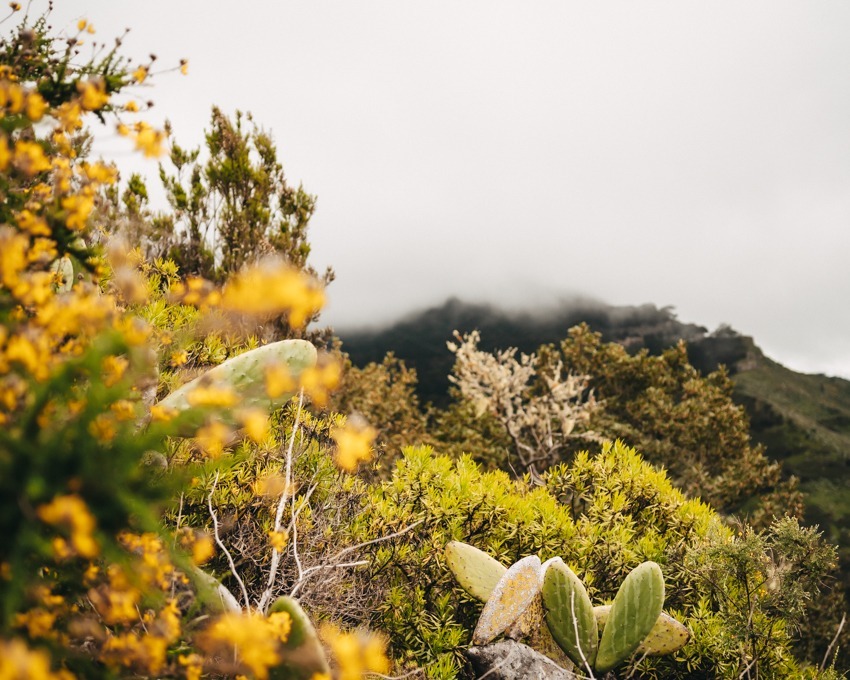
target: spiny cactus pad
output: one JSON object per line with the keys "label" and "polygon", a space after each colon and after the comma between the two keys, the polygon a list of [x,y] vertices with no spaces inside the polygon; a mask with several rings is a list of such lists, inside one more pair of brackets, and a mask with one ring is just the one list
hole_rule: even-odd
{"label": "spiny cactus pad", "polygon": [[486,603],[496,585],[502,577],[507,572],[507,568],[486,553],[468,544],[457,541],[451,541],[446,545],[445,552],[446,561],[457,581],[470,595],[481,601]]}
{"label": "spiny cactus pad", "polygon": [[629,573],[618,591],[610,611],[599,645],[595,667],[599,672],[606,672],[616,667],[632,655],[652,630],[660,615],[664,600],[664,579],[660,568],[655,562],[644,562]]}
{"label": "spiny cactus pad", "polygon": [[[679,650],[689,641],[690,633],[687,627],[663,611],[650,632],[635,652],[637,655],[658,656],[669,654]],[[599,630],[604,630],[612,605],[601,605],[593,608]]]}
{"label": "spiny cactus pad", "polygon": [[496,585],[484,607],[472,637],[473,645],[486,644],[518,621],[539,594],[541,585],[541,562],[537,556],[529,556],[520,560],[510,567]]}
{"label": "spiny cactus pad", "polygon": [[568,566],[559,559],[551,561],[544,575],[542,592],[546,613],[546,622],[553,637],[571,660],[580,667],[593,666],[596,660],[598,641],[597,625],[592,604],[583,583]]}

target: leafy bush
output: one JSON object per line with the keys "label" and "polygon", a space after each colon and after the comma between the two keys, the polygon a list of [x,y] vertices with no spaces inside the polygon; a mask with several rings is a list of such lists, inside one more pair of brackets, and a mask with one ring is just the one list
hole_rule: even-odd
{"label": "leafy bush", "polygon": [[[536,486],[525,480],[512,480],[503,472],[484,472],[466,456],[458,460],[436,455],[429,448],[407,449],[391,479],[370,489],[364,510],[351,525],[358,539],[421,522],[416,530],[374,548],[370,574],[375,597],[381,598],[373,624],[387,632],[399,662],[425,665],[428,677],[456,678],[463,668],[462,649],[467,645],[481,607],[458,587],[444,563],[443,548],[450,539],[474,544],[507,565],[526,555],[561,556],[587,585],[593,601],[610,601],[628,571],[646,559],[661,564],[669,588],[665,608],[694,631],[694,641],[672,657],[639,661],[632,677],[660,678],[691,677],[738,677],[746,668],[762,677],[798,677],[802,671],[792,653],[793,632],[834,555],[811,530],[803,530],[792,520],[782,520],[763,533],[735,533],[705,503],[687,499],[671,485],[665,474],[645,463],[635,451],[619,443],[604,446],[599,455],[579,454],[571,464],[554,467],[543,477],[545,486]],[[717,553],[751,552],[753,560],[723,571],[725,580],[717,581],[710,569]],[[748,589],[764,580],[765,569],[782,580],[760,598],[746,602],[753,616],[742,625],[742,601]]]}

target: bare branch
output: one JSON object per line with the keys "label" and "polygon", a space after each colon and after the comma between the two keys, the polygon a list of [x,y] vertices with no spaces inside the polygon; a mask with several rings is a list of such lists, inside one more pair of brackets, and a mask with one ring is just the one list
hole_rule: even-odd
{"label": "bare branch", "polygon": [[219,472],[217,471],[213,484],[208,497],[208,507],[211,518],[213,522],[214,533],[214,537],[217,544],[226,556],[232,574],[238,583],[240,587],[243,597],[245,609],[246,611],[250,610],[250,602],[247,590],[244,582],[238,573],[232,555],[222,541],[219,532],[219,522],[212,503],[213,495],[219,480]]}

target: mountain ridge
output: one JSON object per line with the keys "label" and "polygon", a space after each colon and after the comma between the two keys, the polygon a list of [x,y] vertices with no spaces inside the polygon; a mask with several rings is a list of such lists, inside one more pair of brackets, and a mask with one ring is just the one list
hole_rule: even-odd
{"label": "mountain ridge", "polygon": [[769,457],[782,461],[787,472],[798,477],[806,500],[806,522],[819,525],[827,538],[839,546],[846,586],[850,584],[850,483],[850,381],[837,377],[796,372],[765,356],[753,338],[724,325],[711,332],[704,326],[678,321],[672,308],[649,304],[619,307],[585,300],[571,301],[551,310],[507,311],[490,304],[471,304],[452,297],[442,304],[412,313],[380,329],[336,331],[354,365],[380,362],[389,350],[417,371],[419,400],[443,407],[448,403],[448,377],[454,358],[445,346],[455,330],[463,334],[477,328],[481,334],[480,348],[489,351],[514,347],[528,354],[543,344],[555,343],[566,337],[568,328],[585,322],[606,341],[620,343],[632,354],[644,349],[654,355],[684,339],[690,362],[704,375],[724,365],[734,384],[733,399],[747,410],[752,440],[766,446]]}

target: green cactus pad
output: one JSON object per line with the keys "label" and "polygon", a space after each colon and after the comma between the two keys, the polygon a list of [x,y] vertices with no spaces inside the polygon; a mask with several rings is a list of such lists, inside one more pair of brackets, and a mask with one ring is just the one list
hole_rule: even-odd
{"label": "green cactus pad", "polygon": [[546,613],[546,621],[552,636],[571,660],[579,667],[585,668],[585,661],[592,667],[596,661],[598,644],[597,622],[593,611],[593,607],[583,583],[568,566],[559,559],[550,563],[544,575],[542,592]]}
{"label": "green cactus pad", "polygon": [[306,614],[295,599],[287,596],[278,598],[270,608],[268,613],[286,612],[292,621],[289,636],[283,646],[282,661],[278,666],[270,670],[269,677],[273,680],[308,680],[317,674],[330,674],[330,668],[314,627]]}
{"label": "green cactus pad", "polygon": [[[690,640],[690,632],[687,627],[666,613],[662,612],[649,634],[637,649],[635,653],[639,655],[658,656],[669,654],[679,650]],[[593,608],[599,630],[603,632],[612,605],[601,605]]]}
{"label": "green cactus pad", "polygon": [[507,572],[507,568],[486,553],[468,544],[457,541],[447,543],[445,550],[446,562],[460,585],[472,596],[481,601],[486,603],[496,585],[502,577]]}
{"label": "green cactus pad", "polygon": [[486,644],[517,622],[539,594],[541,583],[540,573],[541,565],[538,556],[529,556],[520,560],[510,567],[496,585],[483,609],[477,625],[473,633],[472,642],[476,645]]}
{"label": "green cactus pad", "polygon": [[215,613],[230,612],[240,613],[242,608],[239,602],[227,587],[220,583],[216,578],[197,567],[193,567],[185,572],[194,585],[198,602],[207,609]]}
{"label": "green cactus pad", "polygon": [[595,667],[599,672],[606,672],[616,667],[632,655],[648,635],[658,620],[664,601],[664,579],[660,568],[655,562],[644,562],[629,573],[618,591],[610,611],[600,642]]}
{"label": "green cactus pad", "polygon": [[[280,364],[286,365],[293,378],[297,378],[305,369],[314,366],[317,362],[317,351],[311,343],[298,339],[288,339],[263,346],[243,353],[224,362],[178,388],[159,402],[159,406],[167,410],[182,412],[190,408],[189,397],[195,389],[203,385],[219,385],[230,388],[238,394],[241,400],[239,407],[258,407],[271,410],[284,404],[293,396],[294,392],[285,393],[273,399],[265,393],[265,372],[268,367]],[[199,426],[203,420],[201,416],[196,422],[187,423],[188,428]]]}

